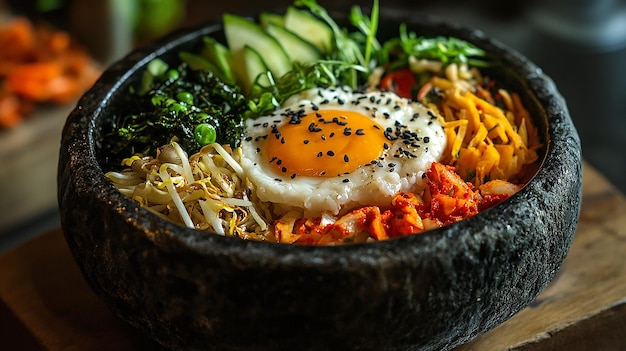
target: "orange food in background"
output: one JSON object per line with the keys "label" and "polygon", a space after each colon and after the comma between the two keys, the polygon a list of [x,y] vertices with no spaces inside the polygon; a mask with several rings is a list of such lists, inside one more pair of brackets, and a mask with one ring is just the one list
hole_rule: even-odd
{"label": "orange food in background", "polygon": [[25,17],[16,17],[5,23],[0,24],[0,129],[15,126],[34,109],[36,104],[45,103],[64,104],[76,99],[93,84],[101,72],[100,68],[84,49],[77,45],[66,32],[42,25],[35,25]]}

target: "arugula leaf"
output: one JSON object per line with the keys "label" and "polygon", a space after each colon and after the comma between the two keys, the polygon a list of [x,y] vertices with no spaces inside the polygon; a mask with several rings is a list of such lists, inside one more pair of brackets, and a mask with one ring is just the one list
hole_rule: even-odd
{"label": "arugula leaf", "polygon": [[387,60],[397,54],[397,61],[406,61],[410,55],[420,59],[424,59],[443,62],[444,67],[452,63],[467,63],[474,67],[484,67],[490,64],[485,60],[486,55],[485,51],[464,40],[452,37],[445,37],[441,36],[430,38],[415,35],[416,33],[407,31],[406,24],[400,24],[400,30],[399,37],[387,41],[384,45],[383,50]]}

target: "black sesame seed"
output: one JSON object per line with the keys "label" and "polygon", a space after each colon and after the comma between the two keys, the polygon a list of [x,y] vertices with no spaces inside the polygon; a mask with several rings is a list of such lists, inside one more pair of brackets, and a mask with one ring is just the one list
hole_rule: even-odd
{"label": "black sesame seed", "polygon": [[318,152],[318,154],[316,155],[318,158],[323,156],[323,153],[322,152]]}
{"label": "black sesame seed", "polygon": [[253,138],[250,136],[249,136],[245,138],[245,141],[248,142],[252,141]]}
{"label": "black sesame seed", "polygon": [[335,154],[332,150],[328,150],[326,154],[329,156],[331,156],[331,157],[335,155]]}
{"label": "black sesame seed", "polygon": [[308,144],[310,141],[306,139],[304,140],[303,141],[304,144]]}
{"label": "black sesame seed", "polygon": [[349,182],[351,181],[347,178],[346,178],[341,181],[345,183]]}
{"label": "black sesame seed", "polygon": [[287,168],[286,167],[282,167],[281,170],[284,174],[285,173],[287,172]]}
{"label": "black sesame seed", "polygon": [[343,158],[344,160],[344,162],[348,163],[349,161],[349,157],[346,153]]}
{"label": "black sesame seed", "polygon": [[294,179],[296,176],[296,174],[293,174],[289,177],[292,179]]}
{"label": "black sesame seed", "polygon": [[363,129],[357,129],[356,132],[357,135],[365,135],[365,134]]}
{"label": "black sesame seed", "polygon": [[320,132],[322,129],[316,126],[315,123],[311,123],[308,127],[308,130],[311,132]]}
{"label": "black sesame seed", "polygon": [[396,135],[395,137],[393,134],[393,130],[391,127],[387,127],[384,132],[384,136],[389,140],[396,140],[398,139]]}
{"label": "black sesame seed", "polygon": [[430,139],[427,135],[426,137],[423,138],[424,143],[429,143]]}

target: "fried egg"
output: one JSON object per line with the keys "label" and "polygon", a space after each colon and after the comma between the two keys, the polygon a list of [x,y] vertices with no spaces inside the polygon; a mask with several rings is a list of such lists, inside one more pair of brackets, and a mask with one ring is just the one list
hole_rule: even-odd
{"label": "fried egg", "polygon": [[435,114],[422,104],[401,97],[391,92],[359,92],[343,87],[339,88],[314,88],[292,96],[274,114],[246,120],[246,132],[241,144],[242,152],[241,163],[260,200],[300,208],[310,215],[318,215],[323,213],[340,214],[356,207],[370,205],[387,206],[398,191],[419,191],[425,187],[424,174],[431,163],[440,159],[446,144],[445,133]]}

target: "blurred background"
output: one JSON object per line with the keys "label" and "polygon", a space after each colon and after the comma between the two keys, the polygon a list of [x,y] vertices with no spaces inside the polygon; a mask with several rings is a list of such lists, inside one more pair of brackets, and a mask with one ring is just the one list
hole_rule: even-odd
{"label": "blurred background", "polygon": [[[626,193],[626,183],[622,180],[626,167],[626,0],[512,0],[508,1],[484,0],[441,0],[436,2],[416,0],[380,0],[381,11],[388,14],[412,12],[428,14],[467,26],[474,27],[522,53],[544,70],[554,81],[566,100],[582,141],[584,159],[599,170],[622,191]],[[17,16],[25,16],[35,24],[46,24],[64,31],[103,69],[135,48],[177,29],[195,26],[221,18],[224,12],[252,15],[260,11],[279,10],[293,2],[285,0],[234,0],[226,1],[178,0],[0,0],[0,25]],[[0,129],[0,253],[29,238],[59,225],[56,203],[56,164],[61,130],[66,117],[75,104],[75,99],[68,102],[40,104],[17,124]],[[318,0],[328,10],[348,11],[352,5],[371,6],[371,1]]]}

